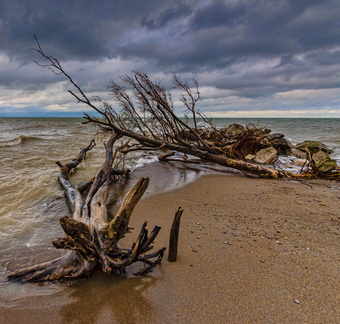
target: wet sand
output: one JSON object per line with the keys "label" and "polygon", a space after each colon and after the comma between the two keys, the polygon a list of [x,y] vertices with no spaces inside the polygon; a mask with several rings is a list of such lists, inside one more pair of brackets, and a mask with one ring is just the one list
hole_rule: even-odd
{"label": "wet sand", "polygon": [[[184,210],[181,225],[178,258],[178,262],[170,263],[166,260],[148,276],[137,278],[130,276],[121,279],[96,272],[91,278],[71,283],[56,285],[56,292],[45,296],[32,296],[14,300],[1,310],[0,323],[225,323],[340,323],[340,255],[339,251],[340,203],[340,184],[326,181],[293,182],[274,180],[252,179],[234,176],[209,175],[176,190],[144,199],[138,205],[129,224],[137,229],[125,240],[130,242],[138,234],[138,230],[144,220],[148,220],[150,226],[161,225],[162,229],[155,243],[156,248],[168,245],[169,232],[174,214],[180,205]],[[21,289],[18,284],[7,289]]]}

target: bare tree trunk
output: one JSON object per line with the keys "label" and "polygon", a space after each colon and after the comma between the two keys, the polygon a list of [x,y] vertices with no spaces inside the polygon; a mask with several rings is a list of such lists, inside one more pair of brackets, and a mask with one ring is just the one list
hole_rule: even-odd
{"label": "bare tree trunk", "polygon": [[297,178],[301,178],[302,176],[290,172],[271,169],[252,163],[245,162],[240,160],[230,158],[215,151],[211,150],[211,152],[188,143],[173,143],[160,140],[136,133],[126,129],[120,129],[114,124],[108,124],[88,116],[87,119],[92,122],[106,125],[119,132],[123,135],[134,139],[145,145],[146,143],[151,147],[164,147],[174,151],[180,152],[198,157],[202,159],[228,167],[236,169],[266,178],[281,178],[286,177]]}

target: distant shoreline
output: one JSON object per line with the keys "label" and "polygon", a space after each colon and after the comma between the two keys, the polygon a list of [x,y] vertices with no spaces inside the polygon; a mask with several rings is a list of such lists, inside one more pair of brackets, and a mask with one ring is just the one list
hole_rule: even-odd
{"label": "distant shoreline", "polygon": [[[243,120],[256,120],[277,119],[327,119],[340,119],[340,117],[208,117],[210,120],[210,118],[215,120],[222,119]],[[83,114],[82,114],[78,116],[1,116],[0,114],[0,118],[33,118],[31,119],[38,118],[70,118],[81,119],[83,118]],[[178,116],[181,118],[186,118],[183,116]]]}

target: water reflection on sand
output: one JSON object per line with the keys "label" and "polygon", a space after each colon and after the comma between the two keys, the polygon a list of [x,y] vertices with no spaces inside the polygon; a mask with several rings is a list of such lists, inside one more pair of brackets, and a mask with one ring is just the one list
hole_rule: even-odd
{"label": "water reflection on sand", "polygon": [[112,323],[141,323],[141,321],[150,321],[153,317],[154,313],[152,305],[144,295],[145,291],[158,280],[154,277],[132,277],[124,279],[97,273],[94,277],[89,280],[84,280],[79,284],[72,285],[67,289],[67,293],[69,301],[66,305],[60,308],[60,313],[63,323],[96,323],[99,319],[103,322]]}

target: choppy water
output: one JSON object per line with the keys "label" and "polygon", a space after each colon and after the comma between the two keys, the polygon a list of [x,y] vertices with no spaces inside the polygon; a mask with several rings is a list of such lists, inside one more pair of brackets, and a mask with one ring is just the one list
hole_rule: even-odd
{"label": "choppy water", "polygon": [[[69,213],[57,180],[59,170],[54,161],[68,162],[76,156],[81,148],[87,145],[93,137],[95,131],[94,127],[81,124],[82,119],[68,118],[0,118],[0,306],[10,307],[17,299],[29,295],[53,293],[61,287],[49,285],[43,288],[34,286],[12,286],[4,281],[9,271],[36,263],[46,261],[63,253],[50,246],[53,239],[63,235],[58,222],[59,218]],[[282,132],[294,143],[306,140],[318,140],[335,149],[333,156],[340,162],[340,119],[217,119],[213,121],[222,127],[232,123],[246,124],[251,122],[270,129],[274,132]],[[132,175],[133,181],[142,175],[151,177],[149,194],[175,188],[193,180],[207,170],[190,168],[178,165],[151,163],[158,159],[152,154],[133,155],[128,162],[135,170]],[[88,155],[87,160],[80,166],[78,171],[72,179],[78,183],[87,180],[92,177],[103,162],[104,154],[103,146],[98,139],[98,144]]]}

